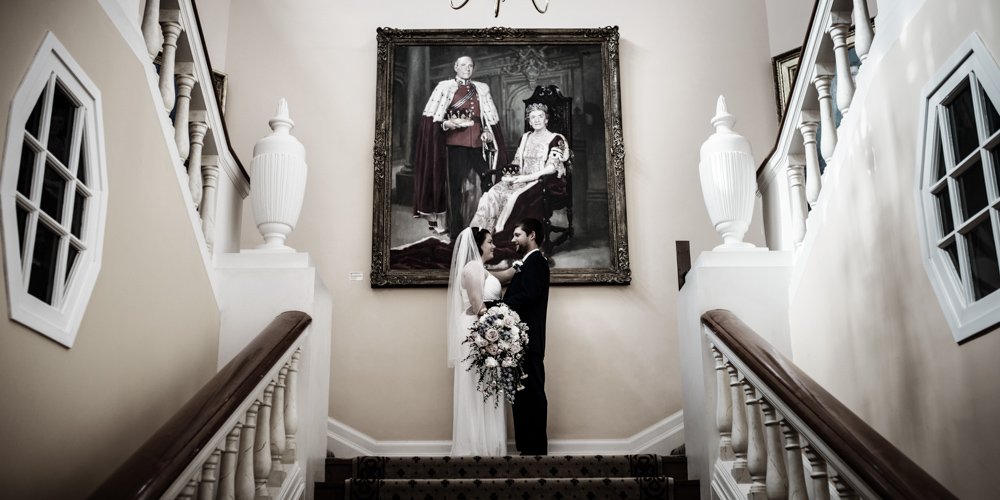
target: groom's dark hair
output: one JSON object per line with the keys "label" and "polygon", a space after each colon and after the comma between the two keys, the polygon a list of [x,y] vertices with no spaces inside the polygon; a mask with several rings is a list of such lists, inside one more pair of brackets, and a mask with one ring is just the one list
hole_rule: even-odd
{"label": "groom's dark hair", "polygon": [[487,235],[491,234],[488,229],[475,227],[471,227],[472,232],[476,246],[477,251],[481,251],[482,246],[486,239]]}
{"label": "groom's dark hair", "polygon": [[541,246],[545,238],[542,222],[534,218],[527,218],[521,220],[516,227],[520,227],[525,234],[529,235],[534,231],[536,243]]}

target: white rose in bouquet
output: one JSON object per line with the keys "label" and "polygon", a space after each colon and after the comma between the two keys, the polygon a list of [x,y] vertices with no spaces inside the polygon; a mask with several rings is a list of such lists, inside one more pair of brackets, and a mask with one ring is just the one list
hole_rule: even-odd
{"label": "white rose in bouquet", "polygon": [[500,365],[499,364],[495,358],[491,356],[485,360],[485,366],[489,367],[490,368],[495,368]]}

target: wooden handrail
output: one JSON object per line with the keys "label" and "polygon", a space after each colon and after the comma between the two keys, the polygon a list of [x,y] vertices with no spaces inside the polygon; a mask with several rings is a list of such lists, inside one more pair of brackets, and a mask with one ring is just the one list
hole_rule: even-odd
{"label": "wooden handrail", "polygon": [[120,467],[90,495],[91,499],[159,499],[197,455],[223,427],[227,420],[253,392],[267,374],[295,342],[312,320],[305,312],[289,311],[278,315],[259,335],[219,372]]}
{"label": "wooden handrail", "polygon": [[857,477],[882,498],[931,499],[958,499],[954,495],[794,364],[786,358],[731,312],[726,310],[712,310],[702,315],[702,323],[758,377],[764,385],[808,427]]}

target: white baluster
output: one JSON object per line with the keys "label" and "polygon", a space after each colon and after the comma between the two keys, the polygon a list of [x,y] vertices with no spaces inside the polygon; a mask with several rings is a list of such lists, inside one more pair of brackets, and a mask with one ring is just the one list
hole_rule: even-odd
{"label": "white baluster", "polygon": [[720,438],[719,449],[719,458],[726,461],[734,459],[731,434],[732,422],[732,409],[731,390],[729,386],[729,380],[723,356],[715,347],[711,346],[712,353],[715,360],[715,367],[717,378],[717,388],[716,421]]}
{"label": "white baluster", "polygon": [[743,379],[743,388],[746,398],[748,430],[747,460],[749,472],[751,476],[750,497],[755,498],[766,498],[766,490],[767,452],[761,414],[759,406],[760,401],[757,397],[755,389],[748,381]]}
{"label": "white baluster", "polygon": [[194,85],[197,81],[194,75],[194,63],[176,63],[176,73],[175,77],[177,88],[177,96],[174,117],[175,139],[181,161],[187,160],[190,152],[191,135],[189,130],[191,93]]}
{"label": "white baluster", "polygon": [[217,482],[217,471],[221,454],[221,450],[215,450],[206,461],[202,469],[201,481],[198,486],[198,500],[213,500],[216,498]]}
{"label": "white baluster", "polygon": [[202,175],[203,177],[203,196],[199,211],[202,222],[202,228],[209,254],[212,253],[214,246],[214,237],[215,217],[217,206],[216,196],[218,184],[219,172],[218,161],[217,157],[203,157]]}
{"label": "white baluster", "polygon": [[159,76],[159,87],[163,100],[164,108],[168,114],[173,109],[175,102],[175,82],[174,77],[177,40],[183,28],[180,22],[180,10],[165,10],[161,12],[160,21],[163,39],[162,55]]}
{"label": "white baluster", "polygon": [[297,383],[299,363],[301,352],[301,347],[293,353],[290,363],[286,381],[285,402],[286,451],[283,462],[287,464],[296,463],[297,453],[297,447],[296,438],[298,427],[297,394]]}
{"label": "white baluster", "polygon": [[816,64],[816,75],[812,81],[817,91],[820,111],[821,154],[828,165],[830,162],[838,140],[832,100],[830,90],[833,73],[832,69],[826,64]]}
{"label": "white baluster", "polygon": [[269,479],[269,483],[273,485],[280,485],[283,481],[285,477],[285,473],[282,469],[282,461],[286,448],[286,432],[284,418],[284,398],[286,387],[287,367],[282,367],[279,372],[278,379],[274,392],[273,397],[271,424],[271,450],[272,460],[271,473]]}
{"label": "white baluster", "polygon": [[257,421],[257,415],[261,402],[256,400],[247,412],[244,425],[241,433],[239,459],[238,458],[235,492],[236,500],[252,500],[254,496],[254,445]]}
{"label": "white baluster", "polygon": [[190,154],[188,161],[189,188],[196,209],[201,205],[203,194],[203,173],[202,169],[203,161],[203,151],[204,139],[208,129],[206,121],[207,118],[204,111],[195,111],[191,113],[190,128]]}
{"label": "white baluster", "polygon": [[818,123],[814,112],[803,110],[799,130],[802,135],[805,159],[806,172],[805,176],[806,198],[810,207],[814,207],[817,201],[822,185],[819,161],[816,144],[816,134],[818,127]]}
{"label": "white baluster", "polygon": [[729,374],[732,404],[732,445],[735,459],[731,471],[734,478],[738,483],[750,483],[750,474],[747,467],[747,450],[748,442],[745,398],[738,372],[732,364],[727,363],[726,367]]}
{"label": "white baluster", "polygon": [[151,61],[155,59],[156,56],[160,51],[163,44],[163,35],[159,24],[160,4],[160,0],[146,0],[141,29]]}
{"label": "white baluster", "polygon": [[220,470],[217,492],[216,496],[217,500],[232,500],[236,499],[235,490],[237,471],[238,456],[240,449],[239,444],[241,432],[243,425],[239,421],[231,432],[227,435],[225,449],[221,459]]}
{"label": "white baluster", "polygon": [[805,190],[805,177],[804,172],[805,158],[801,155],[788,155],[788,160],[789,164],[786,171],[788,181],[790,201],[790,225],[792,240],[797,245],[803,241],[806,230],[807,204]]}
{"label": "white baluster", "polygon": [[273,393],[275,384],[273,381],[265,388],[263,401],[258,414],[256,437],[254,448],[254,459],[255,499],[271,498],[267,489],[267,483],[271,467],[270,432],[270,421]]}
{"label": "white baluster", "polygon": [[829,500],[829,490],[827,468],[825,460],[817,454],[810,444],[803,448],[811,467],[810,476],[812,480],[812,500]]}
{"label": "white baluster", "polygon": [[768,401],[760,397],[760,405],[764,418],[767,452],[766,479],[766,488],[767,498],[771,500],[788,499],[788,482],[782,434],[779,417],[775,409]]}
{"label": "white baluster", "polygon": [[871,26],[869,11],[866,0],[854,0],[852,14],[855,27],[855,50],[862,64],[866,61],[872,42],[874,33]]}
{"label": "white baluster", "polygon": [[[828,32],[833,42],[836,65],[837,91],[837,105],[842,114],[846,116],[851,105],[855,88],[850,68],[849,51],[846,40],[851,21],[849,13],[831,11],[831,23]],[[824,127],[823,134],[827,133]]]}
{"label": "white baluster", "polygon": [[788,496],[789,500],[808,500],[808,496],[805,482],[802,462],[801,447],[799,439],[799,434],[784,419],[780,423],[784,439],[784,445],[786,457],[786,462],[788,482]]}
{"label": "white baluster", "polygon": [[838,494],[838,498],[842,500],[854,500],[859,498],[859,496],[851,486],[838,475],[833,475],[830,480]]}
{"label": "white baluster", "polygon": [[196,478],[192,478],[184,487],[181,492],[177,497],[177,500],[194,500],[194,496],[196,492],[198,482]]}

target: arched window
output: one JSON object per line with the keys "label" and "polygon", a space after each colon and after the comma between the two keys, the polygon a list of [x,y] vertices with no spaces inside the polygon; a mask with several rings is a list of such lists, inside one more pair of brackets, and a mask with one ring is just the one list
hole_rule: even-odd
{"label": "arched window", "polygon": [[10,106],[1,180],[4,256],[11,318],[68,347],[72,346],[100,267],[106,202],[106,175],[99,91],[52,33],[48,33],[16,93]]}
{"label": "arched window", "polygon": [[1000,197],[1000,117],[997,106],[1000,101],[1000,70],[977,35],[973,35],[932,79],[924,89],[922,151],[920,161],[920,205],[925,266],[957,342],[965,340],[1000,323]]}

